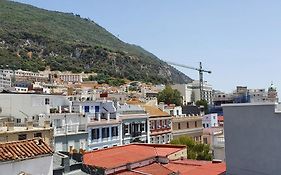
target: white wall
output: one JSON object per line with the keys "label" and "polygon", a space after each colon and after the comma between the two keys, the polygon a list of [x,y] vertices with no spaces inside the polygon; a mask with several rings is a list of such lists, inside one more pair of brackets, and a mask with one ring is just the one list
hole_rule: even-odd
{"label": "white wall", "polygon": [[[10,116],[23,119],[22,120],[23,123],[25,118],[27,118],[26,114],[30,117],[35,116],[39,114],[48,114],[50,106],[57,106],[70,104],[67,102],[66,98],[62,96],[50,95],[27,94],[0,94],[0,107],[2,108],[2,112],[0,113],[0,117],[5,117]],[[49,98],[50,103],[49,105],[45,105],[45,98]]]}
{"label": "white wall", "polygon": [[203,116],[202,123],[204,128],[206,128],[217,127],[218,125],[218,114],[216,113],[212,113],[214,114],[208,114]]}
{"label": "white wall", "polygon": [[52,175],[53,173],[53,157],[51,156],[45,156],[47,157],[42,157],[38,158],[30,159],[22,161],[18,161],[10,162],[0,163],[0,174],[18,175],[20,172],[24,172],[28,174],[37,175]]}

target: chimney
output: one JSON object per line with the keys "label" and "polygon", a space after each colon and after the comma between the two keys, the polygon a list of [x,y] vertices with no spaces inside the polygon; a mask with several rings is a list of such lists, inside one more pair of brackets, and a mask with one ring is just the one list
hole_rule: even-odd
{"label": "chimney", "polygon": [[28,121],[26,122],[27,126],[27,130],[29,130],[33,129],[33,121]]}
{"label": "chimney", "polygon": [[14,122],[6,122],[7,130],[8,131],[13,131],[14,129]]}
{"label": "chimney", "polygon": [[44,123],[44,128],[50,128],[50,121],[49,120],[45,120]]}

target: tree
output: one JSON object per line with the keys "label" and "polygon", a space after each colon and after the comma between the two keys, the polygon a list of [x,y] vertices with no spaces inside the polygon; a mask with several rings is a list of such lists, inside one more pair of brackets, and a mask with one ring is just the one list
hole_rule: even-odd
{"label": "tree", "polygon": [[159,93],[158,92],[157,100],[158,98],[158,102],[163,102],[167,104],[174,104],[178,106],[181,106],[182,104],[182,98],[180,92],[177,90],[172,89],[171,86],[166,86],[164,90]]}
{"label": "tree", "polygon": [[172,140],[171,143],[171,144],[178,145],[186,145],[187,149],[187,157],[188,159],[201,160],[212,160],[212,155],[210,152],[210,146],[206,144],[198,143],[197,143],[191,138],[187,136],[181,136],[177,138]]}
{"label": "tree", "polygon": [[199,106],[204,106],[204,111],[206,115],[209,111],[208,108],[208,102],[204,99],[202,100],[200,100],[196,101],[196,104],[195,102],[196,106],[201,107]]}

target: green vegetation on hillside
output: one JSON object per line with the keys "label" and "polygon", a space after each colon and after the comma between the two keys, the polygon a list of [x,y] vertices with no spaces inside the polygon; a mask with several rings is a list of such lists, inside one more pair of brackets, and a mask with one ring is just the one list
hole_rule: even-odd
{"label": "green vegetation on hillside", "polygon": [[44,70],[47,65],[53,70],[80,72],[95,72],[121,79],[126,78],[130,80],[137,80],[146,82],[161,83],[182,83],[190,81],[190,78],[186,76],[172,67],[160,60],[152,54],[137,46],[123,42],[91,20],[69,13],[55,12],[41,9],[28,5],[9,1],[1,0],[0,3],[0,65],[7,65],[14,66],[21,69],[35,71]]}

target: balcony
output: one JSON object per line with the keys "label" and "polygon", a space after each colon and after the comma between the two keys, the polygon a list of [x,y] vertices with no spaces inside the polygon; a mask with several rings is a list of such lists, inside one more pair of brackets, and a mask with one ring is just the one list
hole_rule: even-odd
{"label": "balcony", "polygon": [[133,137],[137,137],[142,136],[142,132],[132,132],[131,135]]}
{"label": "balcony", "polygon": [[84,124],[70,124],[72,125],[56,126],[54,128],[54,135],[60,135],[71,134],[75,134],[81,132],[86,132],[86,125]]}

